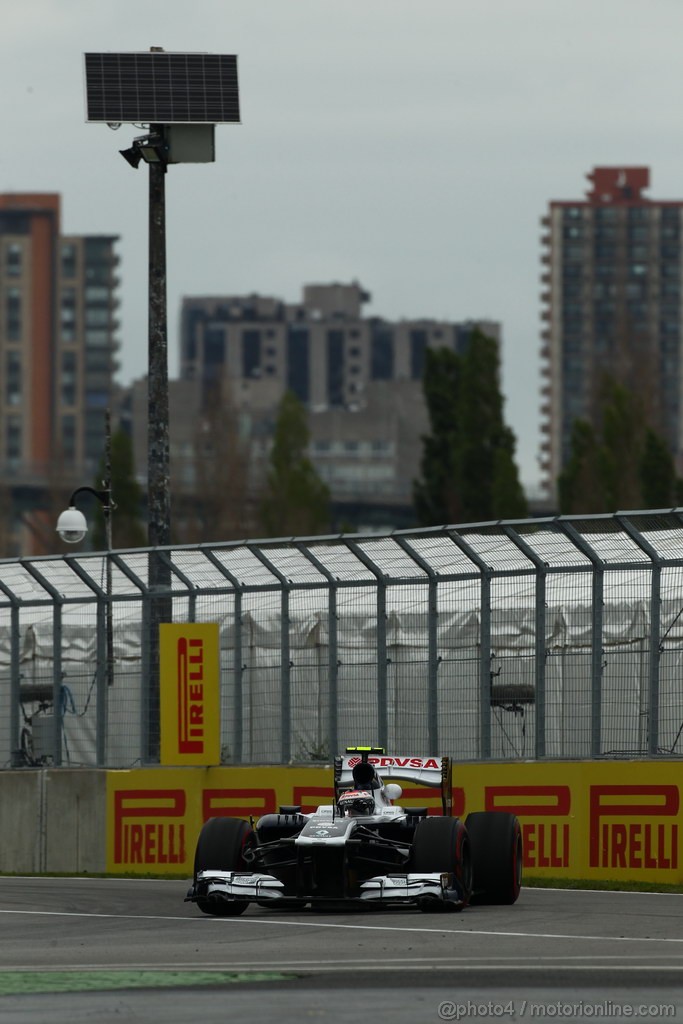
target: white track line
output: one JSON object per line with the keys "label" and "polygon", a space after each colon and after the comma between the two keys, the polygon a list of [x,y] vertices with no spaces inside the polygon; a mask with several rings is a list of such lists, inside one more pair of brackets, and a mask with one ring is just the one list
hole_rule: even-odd
{"label": "white track line", "polygon": [[61,912],[1,909],[0,914],[14,915],[125,920],[180,921],[210,925],[237,927],[244,925],[261,925],[265,927],[306,928],[431,934],[443,936],[477,936],[592,941],[660,943],[683,944],[683,938],[669,938],[630,936],[619,936],[489,930],[462,928],[433,928],[380,925],[363,925],[310,921],[284,921],[255,917],[215,918],[168,915],[142,915],[72,912]]}

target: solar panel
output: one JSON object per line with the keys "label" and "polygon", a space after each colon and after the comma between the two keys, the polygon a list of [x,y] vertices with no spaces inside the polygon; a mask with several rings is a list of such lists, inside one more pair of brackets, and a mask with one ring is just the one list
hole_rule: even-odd
{"label": "solar panel", "polygon": [[162,124],[185,123],[234,123],[240,121],[237,63],[236,55],[223,55],[151,51],[134,53],[85,53],[85,64],[87,105],[87,120],[92,122]]}

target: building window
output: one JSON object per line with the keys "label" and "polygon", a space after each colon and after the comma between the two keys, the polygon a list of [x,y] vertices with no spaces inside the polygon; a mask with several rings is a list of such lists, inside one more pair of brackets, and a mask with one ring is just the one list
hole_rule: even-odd
{"label": "building window", "polygon": [[410,347],[411,379],[421,379],[424,373],[425,355],[427,344],[427,333],[423,330],[414,330],[410,332]]}
{"label": "building window", "polygon": [[371,380],[392,380],[394,375],[394,343],[393,332],[385,327],[373,330],[371,338]]}
{"label": "building window", "polygon": [[309,328],[294,325],[289,328],[286,342],[287,360],[287,386],[297,397],[302,403],[307,403],[309,399],[310,389],[309,379],[310,373]]}
{"label": "building window", "polygon": [[102,304],[109,305],[111,294],[109,287],[101,285],[88,285],[85,289],[84,295],[86,303],[91,304]]}
{"label": "building window", "polygon": [[76,388],[77,366],[76,353],[71,351],[66,351],[62,353],[61,369],[61,401],[64,406],[72,406],[76,404]]}
{"label": "building window", "polygon": [[243,378],[251,378],[258,377],[260,373],[261,355],[261,332],[258,330],[244,330],[242,333],[242,374]]}
{"label": "building window", "polygon": [[64,279],[71,279],[76,277],[77,267],[76,258],[77,260],[77,253],[76,246],[72,244],[63,244],[61,251],[61,272]]}
{"label": "building window", "polygon": [[327,335],[327,389],[328,403],[333,406],[340,406],[344,404],[343,387],[344,341],[344,332],[340,330],[328,330]]}
{"label": "building window", "polygon": [[69,287],[62,290],[60,312],[60,328],[61,340],[65,342],[75,341],[76,332],[76,292],[74,288]]}
{"label": "building window", "polygon": [[98,329],[91,329],[86,332],[85,336],[86,346],[90,348],[105,348],[109,347],[110,341],[110,334],[108,330]]}
{"label": "building window", "polygon": [[88,374],[95,373],[108,374],[110,370],[110,355],[108,351],[99,349],[89,350],[85,350],[85,369]]}
{"label": "building window", "polygon": [[22,435],[21,424],[21,420],[17,417],[12,416],[7,418],[6,423],[6,445],[5,452],[7,462],[10,468],[17,468],[21,460]]}
{"label": "building window", "polygon": [[21,357],[19,352],[14,350],[8,350],[6,358],[6,374],[5,389],[6,401],[8,405],[21,405]]}
{"label": "building window", "polygon": [[212,376],[217,368],[223,366],[225,362],[225,335],[223,327],[211,327],[206,329],[204,340],[204,376]]}
{"label": "building window", "polygon": [[5,271],[7,276],[14,277],[21,276],[22,268],[22,259],[23,257],[21,244],[15,243],[11,243],[7,246],[6,253]]}
{"label": "building window", "polygon": [[88,307],[85,312],[85,317],[86,327],[100,327],[109,325],[110,316],[110,312],[108,308]]}
{"label": "building window", "polygon": [[22,326],[21,292],[16,288],[8,288],[6,295],[6,329],[7,339],[11,341],[21,340]]}

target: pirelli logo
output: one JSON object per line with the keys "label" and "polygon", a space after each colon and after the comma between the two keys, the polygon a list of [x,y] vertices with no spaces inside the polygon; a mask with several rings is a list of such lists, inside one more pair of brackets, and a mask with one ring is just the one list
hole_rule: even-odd
{"label": "pirelli logo", "polygon": [[113,794],[113,864],[117,866],[126,865],[133,866],[184,865],[187,856],[186,851],[185,820],[187,798],[184,789],[120,789]]}
{"label": "pirelli logo", "polygon": [[217,624],[161,624],[160,631],[161,670],[161,762],[165,765],[207,765],[220,763],[220,748],[219,693],[220,685],[219,662],[219,633]]}
{"label": "pirelli logo", "polygon": [[635,871],[642,869],[677,869],[679,862],[679,841],[678,818],[680,807],[679,789],[676,784],[594,785],[590,786],[589,827],[589,868],[627,869]]}
{"label": "pirelli logo", "polygon": [[181,754],[204,753],[204,641],[200,638],[188,638],[182,635],[177,642],[178,730],[178,749]]}

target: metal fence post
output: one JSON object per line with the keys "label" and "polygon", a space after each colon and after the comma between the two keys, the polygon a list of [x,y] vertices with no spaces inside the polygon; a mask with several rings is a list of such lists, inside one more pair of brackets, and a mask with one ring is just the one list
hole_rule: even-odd
{"label": "metal fence post", "polygon": [[387,634],[386,585],[383,572],[357,543],[343,536],[341,541],[370,571],[374,575],[377,582],[376,596],[377,632],[377,719],[378,723],[377,734],[378,745],[386,749],[388,745],[388,667]]}
{"label": "metal fence post", "polygon": [[658,754],[659,740],[659,688],[661,645],[661,577],[662,561],[657,551],[624,514],[616,514],[616,519],[641,550],[648,556],[652,563],[651,573],[650,616],[650,631],[648,699],[648,722],[647,735],[649,756]]}
{"label": "metal fence post", "polygon": [[602,752],[602,693],[603,649],[604,593],[604,563],[587,541],[566,518],[559,516],[556,520],[557,524],[576,546],[589,560],[593,566],[592,580],[591,649],[591,757],[598,757]]}
{"label": "metal fence post", "polygon": [[14,595],[9,587],[0,580],[0,590],[8,599],[10,606],[10,711],[9,732],[10,762],[12,767],[18,767],[22,764],[21,751],[21,737],[19,721],[19,710],[21,693],[20,648],[20,632],[19,609],[22,601]]}
{"label": "metal fence post", "polygon": [[516,530],[510,525],[504,525],[503,530],[512,541],[534,565],[536,570],[534,661],[535,689],[535,758],[545,757],[546,745],[546,615],[546,575],[548,566]]}
{"label": "metal fence post", "polygon": [[479,756],[483,759],[490,759],[492,746],[491,737],[491,581],[494,571],[455,529],[448,529],[447,534],[454,544],[476,565],[480,572],[480,654],[479,677],[480,721],[479,738],[480,749]]}
{"label": "metal fence post", "polygon": [[328,584],[328,737],[327,737],[329,756],[333,757],[338,748],[338,671],[339,667],[338,650],[337,582],[332,574],[316,555],[304,544],[296,541],[295,546],[314,567],[324,576]]}
{"label": "metal fence post", "polygon": [[52,645],[53,655],[53,732],[52,736],[53,754],[53,763],[55,767],[61,766],[62,760],[63,723],[62,680],[63,676],[62,667],[62,612],[64,599],[61,594],[29,560],[19,558],[19,564],[33,576],[53,601],[53,641]]}
{"label": "metal fence post", "polygon": [[235,643],[233,651],[234,697],[234,706],[232,748],[232,758],[237,763],[241,763],[243,756],[242,722],[244,701],[243,688],[243,678],[244,668],[242,646],[242,585],[237,577],[219,560],[214,551],[207,549],[201,549],[202,553],[221,574],[225,578],[231,583],[233,589],[234,611],[234,627]]}
{"label": "metal fence post", "polygon": [[108,708],[108,684],[113,683],[113,634],[110,633],[113,610],[108,604],[111,600],[111,589],[109,576],[110,568],[110,548],[106,554],[107,564],[107,589],[101,588],[81,566],[76,555],[64,555],[64,561],[70,568],[96,595],[96,635],[97,639],[96,666],[96,763],[98,767],[104,766],[106,759],[106,747]]}
{"label": "metal fence post", "polygon": [[281,760],[284,765],[291,761],[291,747],[292,743],[291,728],[291,662],[289,629],[290,625],[289,602],[289,595],[291,584],[284,575],[268,558],[262,550],[248,542],[248,548],[266,567],[281,584],[281,664],[280,668],[281,734]]}
{"label": "metal fence post", "polygon": [[427,728],[429,751],[435,753],[440,749],[439,735],[438,667],[439,663],[437,631],[438,627],[438,604],[437,575],[429,563],[416,552],[404,538],[395,533],[392,537],[406,553],[425,573],[428,579],[428,689]]}
{"label": "metal fence post", "polygon": [[140,656],[141,674],[140,697],[140,760],[142,764],[149,763],[150,755],[150,697],[151,689],[150,678],[152,662],[152,657],[150,647],[150,627],[151,619],[150,596],[150,589],[136,573],[131,569],[120,555],[113,553],[108,556],[119,569],[140,591],[141,599]]}

